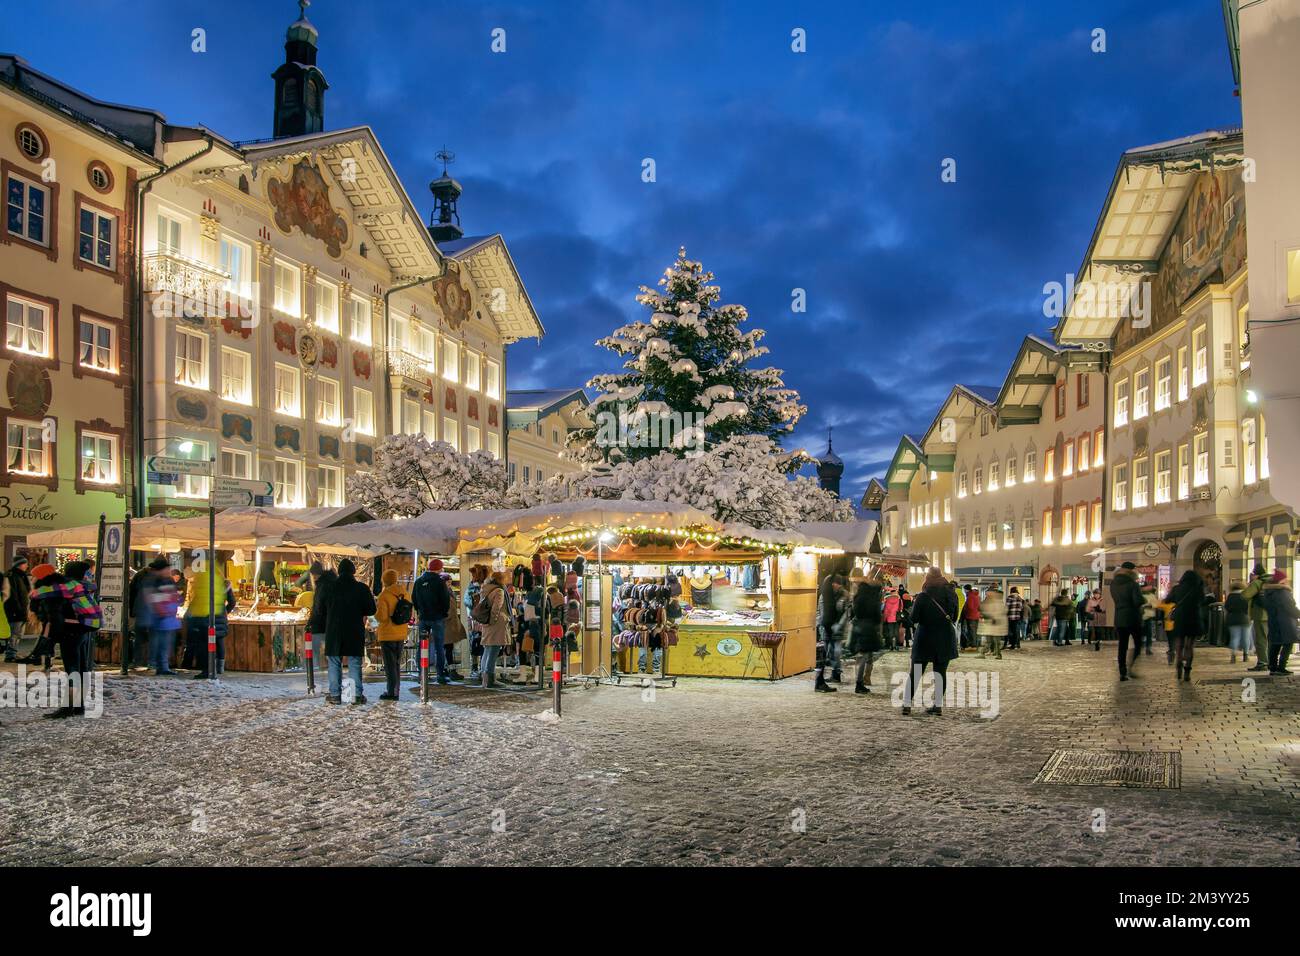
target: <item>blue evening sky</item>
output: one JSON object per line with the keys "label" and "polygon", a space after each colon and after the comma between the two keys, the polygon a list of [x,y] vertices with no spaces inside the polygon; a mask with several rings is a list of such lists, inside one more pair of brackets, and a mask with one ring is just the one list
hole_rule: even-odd
{"label": "blue evening sky", "polygon": [[[829,424],[846,464],[845,493],[856,494],[887,465],[900,431],[922,432],[953,382],[999,385],[1022,335],[1045,330],[1041,286],[1077,269],[1122,150],[1239,121],[1218,0],[815,2],[625,0],[484,3],[316,0],[308,15],[320,30],[328,128],[371,125],[420,209],[430,209],[426,184],[440,170],[432,155],[445,143],[458,155],[452,171],[465,187],[460,211],[467,234],[503,233],[549,334],[510,349],[510,387],[569,387],[617,364],[594,340],[642,311],[633,298],[640,283],[653,284],[681,245],[716,273],[725,301],[743,303],[810,410],[790,444],[820,451]],[[293,0],[8,0],[0,48],[96,97],[159,109],[173,122],[203,124],[235,140],[271,135],[273,70],[283,59],[283,32],[299,11]],[[194,27],[207,31],[207,53],[190,52]],[[806,29],[807,53],[791,52],[791,30]],[[791,312],[791,289],[806,289],[807,312]],[[641,182],[642,159],[656,160],[657,183]],[[940,182],[943,159],[956,159],[957,182]],[[1106,30],[1106,53],[1091,52],[1093,29]],[[491,52],[491,32],[506,30],[506,53]]]}

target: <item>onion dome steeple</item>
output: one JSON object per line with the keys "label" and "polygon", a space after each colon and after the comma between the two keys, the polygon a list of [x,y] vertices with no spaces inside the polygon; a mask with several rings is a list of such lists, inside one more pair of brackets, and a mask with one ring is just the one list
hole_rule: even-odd
{"label": "onion dome steeple", "polygon": [[845,468],[844,463],[833,451],[832,438],[831,439],[832,429],[828,429],[828,445],[826,451],[818,457],[817,473],[820,486],[824,489],[836,495],[840,494],[840,482]]}
{"label": "onion dome steeple", "polygon": [[322,73],[316,65],[319,36],[317,29],[307,18],[306,9],[311,0],[298,0],[301,16],[287,29],[285,44],[285,62],[272,74],[275,84],[274,138],[283,138],[319,132],[323,129],[324,93],[328,86]]}

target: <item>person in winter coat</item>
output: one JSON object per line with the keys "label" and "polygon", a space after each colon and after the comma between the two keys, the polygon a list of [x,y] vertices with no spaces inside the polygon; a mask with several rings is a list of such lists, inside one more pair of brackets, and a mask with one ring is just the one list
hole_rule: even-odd
{"label": "person in winter coat", "polygon": [[20,554],[14,561],[7,575],[9,589],[3,605],[5,617],[8,623],[11,639],[6,643],[4,656],[6,661],[13,661],[18,638],[22,635],[31,615],[30,603],[31,579],[28,572],[30,559]]}
{"label": "person in winter coat", "polygon": [[470,567],[470,581],[465,590],[463,601],[471,662],[471,673],[469,677],[471,682],[480,680],[480,660],[483,653],[483,647],[481,637],[483,625],[474,620],[472,611],[479,598],[483,585],[487,578],[489,569],[484,565],[478,564]]}
{"label": "person in winter coat", "polygon": [[1008,632],[1008,625],[1006,603],[1000,588],[995,585],[989,589],[980,605],[980,616],[977,634],[982,646],[980,655],[982,659],[991,652],[996,659],[1002,659],[1002,643]]}
{"label": "person in winter coat", "polygon": [[902,641],[902,646],[910,648],[913,642],[913,620],[912,613],[914,601],[914,597],[904,586],[900,586],[899,591],[900,606],[899,611],[899,636]]}
{"label": "person in winter coat", "polygon": [[1300,615],[1295,598],[1285,572],[1278,569],[1262,590],[1263,600],[1267,614],[1269,639],[1269,672],[1273,675],[1288,676],[1292,673],[1286,667],[1292,646],[1297,640],[1297,619]]}
{"label": "person in winter coat", "polygon": [[857,587],[853,599],[849,649],[857,658],[857,669],[854,694],[870,694],[870,684],[875,656],[882,650],[882,587],[874,570]]}
{"label": "person in winter coat", "polygon": [[323,660],[325,656],[325,620],[331,592],[338,580],[338,574],[332,569],[327,568],[318,561],[314,561],[309,570],[313,588],[313,595],[306,631],[312,642],[312,659],[310,664],[314,673],[317,659]]}
{"label": "person in winter coat", "polygon": [[1016,586],[1011,586],[1005,600],[1008,624],[1007,648],[1012,649],[1019,649],[1023,635],[1025,612],[1025,603]]}
{"label": "person in winter coat", "polygon": [[488,622],[482,626],[482,644],[484,653],[481,673],[482,687],[489,688],[496,687],[495,665],[502,648],[509,644],[509,609],[506,602],[505,581],[505,572],[493,572],[482,587],[479,600],[488,604]]}
{"label": "person in winter coat", "polygon": [[428,562],[426,569],[413,584],[411,597],[418,619],[418,629],[420,640],[428,640],[430,651],[433,655],[437,684],[449,684],[448,659],[445,644],[446,621],[450,613],[452,597],[448,583],[441,577],[444,565],[440,559],[434,558]]}
{"label": "person in winter coat", "polygon": [[324,596],[324,633],[329,685],[326,701],[332,704],[342,704],[342,658],[347,656],[350,681],[355,693],[352,703],[358,705],[365,703],[362,674],[366,635],[366,618],[376,613],[376,601],[369,587],[355,578],[356,568],[351,559],[344,559],[338,564],[337,577],[327,595],[318,594],[313,608],[320,605]]}
{"label": "person in winter coat", "polygon": [[1184,681],[1189,681],[1196,640],[1204,634],[1202,607],[1205,602],[1205,585],[1197,571],[1189,569],[1182,576],[1170,595],[1173,605],[1173,661],[1176,667],[1176,677],[1181,676]]}
{"label": "person in winter coat", "polygon": [[1061,589],[1060,593],[1051,601],[1050,608],[1053,616],[1049,636],[1055,646],[1071,645],[1070,633],[1075,611],[1074,603],[1070,597],[1068,589]]}
{"label": "person in winter coat", "polygon": [[93,636],[101,624],[101,611],[97,603],[93,602],[82,583],[87,566],[85,562],[73,561],[66,564],[64,573],[59,573],[50,565],[39,565],[34,574],[35,582],[29,596],[31,609],[42,625],[44,637],[59,646],[64,671],[74,683],[71,703],[50,716],[66,716],[85,712],[85,681],[94,670]]}
{"label": "person in winter coat", "polygon": [[938,714],[942,713],[942,698],[948,663],[957,656],[955,628],[957,617],[957,599],[953,589],[945,580],[938,568],[931,568],[926,576],[921,594],[914,600],[913,615],[914,632],[910,668],[902,709],[904,715],[910,714],[917,686],[920,682],[927,664],[931,666],[936,676],[934,705],[926,709],[927,713]]}
{"label": "person in winter coat", "polygon": [[154,667],[156,676],[164,676],[176,673],[171,667],[175,639],[182,622],[177,613],[182,597],[173,581],[168,560],[160,556],[154,559],[144,571],[138,601],[139,606],[137,622],[143,621],[147,632],[150,665]]}
{"label": "person in winter coat", "polygon": [[832,692],[838,690],[827,682],[827,670],[831,670],[831,680],[838,684],[841,679],[841,646],[844,636],[845,617],[848,612],[845,581],[840,574],[832,573],[824,578],[819,599],[819,625],[822,641],[819,647],[821,654],[816,663],[817,671],[814,690],[820,692]]}
{"label": "person in winter coat", "polygon": [[1237,651],[1241,651],[1243,663],[1249,663],[1249,652],[1253,644],[1248,600],[1243,596],[1244,587],[1241,581],[1234,581],[1225,600],[1225,621],[1229,634],[1230,663],[1236,663]]}
{"label": "person in winter coat", "polygon": [[375,616],[378,623],[377,638],[380,643],[387,685],[385,692],[380,695],[380,699],[390,701],[399,699],[400,693],[402,649],[409,632],[413,608],[406,607],[407,616],[405,620],[393,620],[399,607],[410,603],[410,594],[399,584],[397,571],[389,567],[381,576],[383,588],[375,600]]}
{"label": "person in winter coat", "polygon": [[[1121,681],[1128,679],[1140,652],[1142,640],[1143,613],[1146,603],[1136,572],[1136,564],[1126,560],[1116,572],[1109,585],[1115,616],[1115,628],[1118,644],[1118,668]],[[1130,640],[1132,641],[1132,654],[1130,659],[1128,652]]]}
{"label": "person in winter coat", "polygon": [[1035,597],[1026,609],[1027,631],[1031,640],[1041,640],[1041,626],[1044,610],[1040,599]]}
{"label": "person in winter coat", "polygon": [[[222,570],[225,560],[224,556],[219,555],[212,569],[206,564],[192,576],[187,593],[185,617],[187,647],[194,646],[194,661],[199,670],[195,680],[218,675],[224,670],[224,642],[228,629],[228,613],[234,608],[236,601],[231,587]],[[216,611],[211,625],[215,633],[216,647],[215,660],[209,660],[208,637],[210,609]]]}
{"label": "person in winter coat", "polygon": [[1255,671],[1268,670],[1269,646],[1267,613],[1262,591],[1267,582],[1268,574],[1263,565],[1257,564],[1252,570],[1250,580],[1243,592],[1243,596],[1248,603],[1256,655],[1256,664],[1248,670]]}
{"label": "person in winter coat", "polygon": [[960,647],[965,648],[974,648],[979,646],[979,628],[981,601],[980,592],[973,585],[965,585],[964,598],[959,593],[960,633]]}
{"label": "person in winter coat", "polygon": [[900,647],[900,622],[902,601],[896,589],[891,587],[885,590],[882,612],[883,634],[885,648],[892,650]]}

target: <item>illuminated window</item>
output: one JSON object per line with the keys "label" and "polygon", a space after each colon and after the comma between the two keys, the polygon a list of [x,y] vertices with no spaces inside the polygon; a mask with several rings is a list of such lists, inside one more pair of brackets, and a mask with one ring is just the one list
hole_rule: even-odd
{"label": "illuminated window", "polygon": [[[443,431],[442,440],[451,445],[455,450],[459,451],[460,447],[459,434],[459,427],[456,419],[449,417],[443,417]],[[527,465],[525,469],[527,472]]]}
{"label": "illuminated window", "polygon": [[339,382],[326,378],[318,378],[316,384],[316,419],[320,424],[337,425],[341,423],[342,415]]}
{"label": "illuminated window", "polygon": [[1049,546],[1053,544],[1053,513],[1050,508],[1044,510],[1042,514],[1042,544]]}
{"label": "illuminated window", "polygon": [[958,499],[967,497],[968,491],[968,474],[966,471],[962,471],[959,476],[958,483]]}
{"label": "illuminated window", "polygon": [[1005,482],[1004,483],[1005,487],[1012,487],[1016,485],[1018,472],[1017,467],[1018,461],[1013,455],[1007,459],[1006,466]]}
{"label": "illuminated window", "polygon": [[274,502],[277,507],[299,508],[303,506],[302,465],[299,461],[277,458],[274,463]]}
{"label": "illuminated window", "polygon": [[986,542],[988,550],[993,551],[998,549],[998,543],[997,526],[996,522],[990,522],[987,527],[987,535]]}
{"label": "illuminated window", "polygon": [[1157,453],[1155,461],[1155,488],[1154,497],[1156,505],[1170,503],[1172,496],[1172,453],[1168,450]]}
{"label": "illuminated window", "polygon": [[[178,476],[177,489],[176,493],[178,497],[191,498],[209,498],[209,477],[200,475],[183,475]],[[193,461],[208,461],[208,447],[206,442],[196,441],[188,441],[189,452],[179,452],[178,456]]]}
{"label": "illuminated window", "polygon": [[1128,467],[1126,463],[1115,464],[1113,471],[1112,490],[1113,495],[1112,502],[1112,509],[1117,512],[1126,510],[1128,505],[1127,491],[1128,487]]}
{"label": "illuminated window", "polygon": [[964,526],[958,529],[958,545],[957,549],[959,553],[965,553],[967,550],[967,530]]}
{"label": "illuminated window", "polygon": [[999,489],[1000,485],[1000,463],[994,459],[989,466],[989,480],[988,487],[990,491],[995,491]]}
{"label": "illuminated window", "polygon": [[1074,510],[1067,505],[1062,508],[1061,519],[1061,533],[1060,542],[1061,546],[1069,546],[1073,544],[1073,530]]}
{"label": "illuminated window", "polygon": [[1054,388],[1055,415],[1058,420],[1066,415],[1066,386],[1064,381],[1057,383]]}
{"label": "illuminated window", "polygon": [[318,278],[316,288],[316,325],[324,330],[337,334],[340,327],[339,304],[339,292],[337,286]]}
{"label": "illuminated window", "polygon": [[1172,403],[1172,360],[1169,356],[1159,360],[1156,365],[1156,385],[1155,408],[1157,412],[1170,407]]}
{"label": "illuminated window", "polygon": [[1104,447],[1105,443],[1104,438],[1104,428],[1099,428],[1094,432],[1093,439],[1093,455],[1092,464],[1094,468],[1099,468],[1105,465]]}
{"label": "illuminated window", "polygon": [[356,432],[366,435],[374,435],[374,417],[373,394],[368,390],[354,386],[353,391],[354,428]]}
{"label": "illuminated window", "polygon": [[1127,379],[1116,381],[1114,395],[1115,399],[1113,423],[1116,428],[1127,425],[1129,418],[1129,383]]}
{"label": "illuminated window", "polygon": [[1021,523],[1021,548],[1029,548],[1033,546],[1034,536],[1034,532],[1033,523],[1031,518],[1024,518]]}
{"label": "illuminated window", "polygon": [[1052,482],[1055,477],[1055,448],[1045,450],[1044,463],[1044,473],[1043,478],[1044,482]]}
{"label": "illuminated window", "polygon": [[115,246],[117,231],[117,217],[80,204],[78,210],[79,231],[78,236],[78,257],[82,261],[103,269],[113,270],[116,265]]}
{"label": "illuminated window", "polygon": [[1268,479],[1270,475],[1269,468],[1267,427],[1265,418],[1261,415],[1259,419],[1260,454],[1259,475],[1261,480]]}
{"label": "illuminated window", "polygon": [[7,473],[34,476],[45,476],[49,474],[50,457],[45,438],[45,429],[43,423],[22,421],[10,418],[7,424],[6,467]]}
{"label": "illuminated window", "polygon": [[277,259],[274,264],[274,289],[273,306],[275,310],[294,318],[301,318],[301,274],[298,268],[282,260]]}
{"label": "illuminated window", "polygon": [[353,341],[368,345],[372,342],[371,321],[371,309],[369,301],[357,296],[350,296],[348,302],[348,318],[349,336]]}
{"label": "illuminated window", "polygon": [[43,246],[50,246],[49,233],[53,224],[47,222],[50,204],[50,191],[47,187],[9,172],[6,178],[6,215],[8,232],[21,239]]}
{"label": "illuminated window", "polygon": [[208,388],[208,371],[207,367],[208,339],[206,335],[178,329],[176,335],[176,345],[174,379],[175,384],[202,389]]}
{"label": "illuminated window", "polygon": [[983,471],[982,467],[976,467],[974,470],[974,494],[977,495],[981,494],[983,490]]}
{"label": "illuminated window", "polygon": [[1089,433],[1081,436],[1078,440],[1078,472],[1084,472],[1088,471],[1091,465],[1092,456],[1091,447],[1091,441],[1092,435]]}
{"label": "illuminated window", "polygon": [[973,528],[973,534],[971,550],[974,552],[979,552],[982,550],[983,534],[983,529],[977,518]]}
{"label": "illuminated window", "polygon": [[1065,441],[1063,448],[1063,457],[1061,473],[1062,478],[1072,476],[1074,470],[1074,465],[1075,445],[1073,441]]}
{"label": "illuminated window", "polygon": [[1150,377],[1150,370],[1145,368],[1138,371],[1134,377],[1134,396],[1133,419],[1139,420],[1149,415],[1150,389],[1149,381]]}
{"label": "illuminated window", "polygon": [[1099,498],[1091,504],[1091,528],[1090,541],[1100,543],[1102,539],[1102,504]]}
{"label": "illuminated window", "polygon": [[1207,331],[1205,326],[1200,326],[1193,331],[1193,356],[1192,384],[1195,388],[1205,383],[1208,379],[1208,362]]}
{"label": "illuminated window", "polygon": [[301,386],[299,370],[295,367],[277,363],[274,372],[274,410],[280,414],[297,417],[302,415],[301,396]]}
{"label": "illuminated window", "polygon": [[1177,464],[1178,500],[1186,500],[1190,494],[1190,449],[1188,444],[1180,444],[1177,450]]}
{"label": "illuminated window", "polygon": [[116,326],[112,323],[104,322],[83,315],[79,321],[79,342],[78,363],[81,367],[114,374],[118,371]]}
{"label": "illuminated window", "polygon": [[253,478],[253,461],[251,452],[237,449],[223,448],[221,452],[221,475],[229,478],[245,480]]}
{"label": "illuminated window", "polygon": [[344,503],[343,482],[343,468],[323,465],[318,468],[317,493],[317,507],[342,507]]}
{"label": "illuminated window", "polygon": [[1078,503],[1075,508],[1075,521],[1076,543],[1084,543],[1087,539],[1088,523],[1088,515],[1089,511],[1087,503]]}
{"label": "illuminated window", "polygon": [[1015,548],[1015,519],[1010,519],[1005,522],[1003,527],[1004,535],[1003,546],[1004,550],[1011,550]]}
{"label": "illuminated window", "polygon": [[1195,435],[1193,440],[1194,452],[1194,474],[1193,487],[1200,487],[1209,483],[1209,456],[1208,433],[1202,432]]}
{"label": "illuminated window", "polygon": [[480,429],[476,426],[466,425],[466,445],[465,449],[466,453],[472,453],[481,449],[481,434]]}
{"label": "illuminated window", "polygon": [[951,504],[952,500],[950,496],[944,499],[944,515],[943,519],[945,523],[951,522]]}
{"label": "illuminated window", "polygon": [[225,400],[247,405],[252,404],[251,356],[242,350],[223,347],[221,359],[221,397]]}
{"label": "illuminated window", "polygon": [[499,459],[501,450],[500,439],[500,435],[494,431],[487,432],[487,449],[493,457]]}
{"label": "illuminated window", "polygon": [[1086,373],[1081,373],[1077,375],[1077,408],[1086,408],[1090,401],[1090,375]]}
{"label": "illuminated window", "polygon": [[1178,387],[1177,400],[1181,402],[1186,400],[1189,396],[1190,391],[1188,357],[1188,348],[1184,346],[1178,350]]}
{"label": "illuminated window", "polygon": [[1149,460],[1145,457],[1135,459],[1133,466],[1133,481],[1132,508],[1145,508],[1149,503]]}
{"label": "illuminated window", "polygon": [[1032,450],[1028,450],[1025,454],[1023,482],[1028,483],[1033,483],[1036,479],[1036,466],[1037,458],[1036,451]]}
{"label": "illuminated window", "polygon": [[488,398],[500,399],[500,367],[498,363],[488,360],[485,364],[484,393]]}
{"label": "illuminated window", "polygon": [[50,350],[51,311],[48,305],[7,292],[6,297],[6,348],[10,350],[40,357],[51,357]]}
{"label": "illuminated window", "polygon": [[459,347],[457,342],[444,338],[443,343],[442,376],[446,380],[452,382],[458,382],[460,377],[459,364]]}

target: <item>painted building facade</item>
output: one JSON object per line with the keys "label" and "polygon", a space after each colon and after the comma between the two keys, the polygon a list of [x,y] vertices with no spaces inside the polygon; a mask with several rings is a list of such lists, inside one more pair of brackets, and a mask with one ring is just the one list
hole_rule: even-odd
{"label": "painted building facade", "polygon": [[162,118],[151,111],[103,104],[37,71],[17,57],[0,56],[0,168],[5,198],[5,226],[0,232],[0,291],[7,325],[0,346],[1,413],[6,454],[0,474],[0,533],[6,566],[28,533],[122,518],[136,476],[131,463],[136,440],[132,417],[137,367],[129,331],[135,274],[135,183],[161,169],[158,141]]}
{"label": "painted building facade", "polygon": [[510,390],[507,395],[507,424],[508,430],[507,465],[510,484],[520,486],[539,485],[547,478],[557,475],[577,474],[582,470],[579,464],[565,456],[567,435],[574,429],[592,427],[587,410],[589,401],[583,389],[541,389],[537,390]]}

